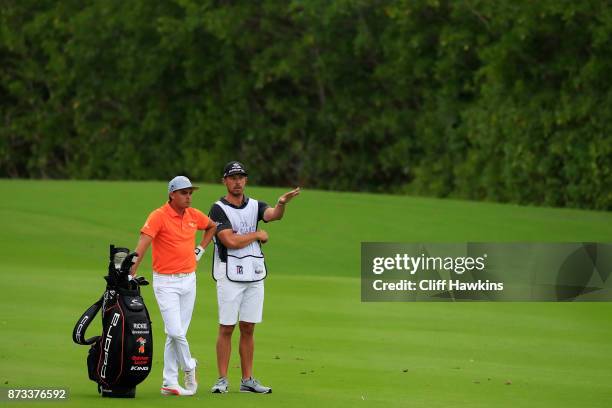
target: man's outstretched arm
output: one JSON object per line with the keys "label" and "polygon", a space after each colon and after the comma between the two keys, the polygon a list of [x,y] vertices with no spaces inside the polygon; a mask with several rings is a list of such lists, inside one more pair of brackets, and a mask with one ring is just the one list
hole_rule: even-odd
{"label": "man's outstretched arm", "polygon": [[300,189],[299,187],[286,193],[281,196],[278,201],[275,207],[271,207],[266,209],[263,216],[264,221],[268,222],[282,219],[285,210],[285,206],[295,197],[300,194]]}

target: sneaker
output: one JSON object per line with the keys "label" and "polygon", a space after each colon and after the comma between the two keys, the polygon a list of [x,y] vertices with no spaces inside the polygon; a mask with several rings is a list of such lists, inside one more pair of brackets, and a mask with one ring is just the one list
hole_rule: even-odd
{"label": "sneaker", "polygon": [[194,395],[197,391],[198,384],[196,376],[196,372],[198,364],[198,362],[195,358],[195,366],[192,370],[184,372],[184,378],[185,388],[190,391],[192,391]]}
{"label": "sneaker", "polygon": [[190,396],[194,395],[194,391],[188,390],[178,385],[166,385],[161,387],[161,394],[164,395],[186,396]]}
{"label": "sneaker", "polygon": [[241,382],[240,391],[241,392],[265,393],[272,393],[272,388],[268,387],[262,385],[255,379],[251,377],[251,378],[245,380],[244,378]]}
{"label": "sneaker", "polygon": [[220,377],[217,381],[213,386],[211,390],[212,393],[227,393],[228,391],[228,385],[229,385],[226,377]]}

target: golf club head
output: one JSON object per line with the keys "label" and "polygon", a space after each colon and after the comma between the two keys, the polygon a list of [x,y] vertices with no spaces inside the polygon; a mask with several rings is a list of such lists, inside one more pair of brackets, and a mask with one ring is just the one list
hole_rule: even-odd
{"label": "golf club head", "polygon": [[135,279],[139,286],[146,286],[150,284],[146,279],[145,277],[141,276],[140,276]]}
{"label": "golf club head", "polygon": [[109,251],[109,275],[111,271],[115,272],[120,270],[123,262],[127,257],[130,252],[128,248],[118,247],[113,246],[111,243]]}
{"label": "golf club head", "polygon": [[125,276],[129,275],[132,267],[137,261],[138,257],[138,255],[136,252],[132,252],[123,259],[121,264],[120,266],[121,276]]}
{"label": "golf club head", "polygon": [[[111,288],[115,288],[123,282],[127,281],[127,277],[132,264],[130,263],[133,257],[130,258],[130,251],[128,248],[116,247],[111,243],[109,250],[109,257],[108,274],[105,278],[107,285]],[[124,268],[128,265],[127,275]],[[129,258],[128,262],[125,261]]]}

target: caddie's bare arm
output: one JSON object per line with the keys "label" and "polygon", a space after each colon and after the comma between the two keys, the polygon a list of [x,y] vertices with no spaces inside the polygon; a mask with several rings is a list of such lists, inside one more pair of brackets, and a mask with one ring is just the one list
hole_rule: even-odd
{"label": "caddie's bare arm", "polygon": [[284,194],[279,198],[277,203],[275,207],[271,207],[266,209],[263,216],[264,221],[268,222],[282,219],[285,209],[286,204],[288,203],[295,197],[300,194],[300,188],[298,187]]}
{"label": "caddie's bare arm", "polygon": [[210,218],[208,226],[205,229],[205,233],[203,234],[202,239],[200,243],[200,246],[205,249],[206,249],[212,239],[216,233],[217,227],[216,223],[211,219]]}
{"label": "caddie's bare arm", "polygon": [[250,233],[244,234],[237,234],[230,229],[226,229],[221,231],[217,234],[223,245],[228,248],[233,249],[239,249],[245,247],[253,242],[258,240],[265,244],[268,240],[268,235],[266,231],[262,230]]}
{"label": "caddie's bare arm", "polygon": [[146,252],[152,241],[152,237],[146,234],[142,233],[141,234],[135,251],[138,255],[137,260],[133,266],[131,272],[132,276],[136,276],[137,269],[142,261]]}

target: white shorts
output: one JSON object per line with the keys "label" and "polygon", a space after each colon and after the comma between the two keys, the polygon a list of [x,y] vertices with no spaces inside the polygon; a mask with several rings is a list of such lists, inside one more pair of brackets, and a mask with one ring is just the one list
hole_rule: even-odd
{"label": "white shorts", "polygon": [[264,296],[264,281],[253,282],[245,283],[233,282],[227,279],[227,277],[222,277],[216,281],[217,291],[219,322],[222,325],[235,325],[239,320],[244,322],[253,323],[260,323],[262,320]]}

